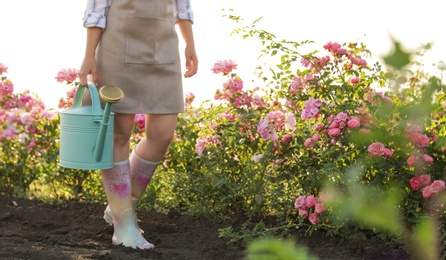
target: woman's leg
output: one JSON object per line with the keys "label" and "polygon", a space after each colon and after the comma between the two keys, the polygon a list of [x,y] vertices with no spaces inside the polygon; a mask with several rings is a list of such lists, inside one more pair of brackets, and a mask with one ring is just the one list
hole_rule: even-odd
{"label": "woman's leg", "polygon": [[144,249],[153,248],[154,246],[143,238],[137,226],[133,203],[132,202],[132,193],[130,168],[129,159],[129,152],[130,138],[134,124],[134,115],[115,114],[114,135],[114,164],[113,168],[102,171],[102,179],[109,206],[113,214],[113,218],[114,234],[112,240],[114,244],[122,244],[130,247]]}
{"label": "woman's leg", "polygon": [[132,195],[135,206],[136,206],[150,181],[157,166],[164,157],[169,145],[173,138],[178,118],[178,114],[150,114],[146,116],[145,131],[146,137],[142,139],[134,149],[130,158],[130,162],[132,189]]}

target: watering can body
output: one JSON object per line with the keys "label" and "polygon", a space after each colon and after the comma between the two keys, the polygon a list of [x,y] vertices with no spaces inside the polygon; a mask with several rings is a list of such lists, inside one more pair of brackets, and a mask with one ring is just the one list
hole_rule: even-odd
{"label": "watering can body", "polygon": [[82,98],[85,87],[79,86],[76,95],[73,108],[60,112],[60,165],[67,168],[90,170],[99,170],[113,168],[113,149],[114,113],[101,108],[98,92],[94,84],[89,83],[88,86],[90,93],[92,102],[92,106],[82,106]]}

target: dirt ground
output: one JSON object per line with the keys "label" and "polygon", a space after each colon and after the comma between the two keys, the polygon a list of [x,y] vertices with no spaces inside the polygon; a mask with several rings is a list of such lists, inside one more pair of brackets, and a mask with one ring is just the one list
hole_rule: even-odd
{"label": "dirt ground", "polygon": [[[218,229],[232,225],[236,228],[241,225],[240,221],[228,221],[194,218],[176,213],[171,213],[166,215],[153,212],[138,211],[138,215],[141,220],[140,225],[145,232],[146,239],[155,244],[156,248],[149,250],[138,250],[112,245],[111,238],[113,230],[111,226],[107,225],[102,218],[104,205],[98,204],[88,204],[70,201],[62,205],[53,205],[39,201],[14,198],[0,194],[0,259],[43,259],[47,260],[56,259],[159,259],[180,260],[245,259],[245,247],[241,244],[227,244],[227,240],[218,238]],[[392,243],[370,239],[355,239],[342,243],[332,238],[328,238],[321,234],[309,237],[296,233],[299,243],[306,245],[311,253],[319,259],[341,260],[352,259],[410,259],[402,248]]]}

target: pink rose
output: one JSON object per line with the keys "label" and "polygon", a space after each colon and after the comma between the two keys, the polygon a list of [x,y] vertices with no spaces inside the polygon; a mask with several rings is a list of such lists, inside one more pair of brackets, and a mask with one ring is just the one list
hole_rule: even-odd
{"label": "pink rose", "polygon": [[434,142],[437,141],[438,137],[438,135],[433,131],[435,130],[431,130],[431,133],[433,133],[429,136],[430,140]]}
{"label": "pink rose", "polygon": [[237,65],[238,66],[234,61],[230,60],[225,60],[223,61],[218,61],[216,62],[211,70],[216,74],[220,73],[220,72],[224,74],[228,74],[233,70],[237,69]]}
{"label": "pink rose", "polygon": [[299,216],[301,216],[303,218],[307,218],[308,216],[308,210],[305,208],[299,208],[298,211]]}
{"label": "pink rose", "polygon": [[319,214],[325,211],[325,208],[323,204],[321,203],[316,203],[315,208],[316,213],[320,213]]}
{"label": "pink rose", "polygon": [[412,189],[412,190],[416,191],[420,189],[421,185],[420,179],[419,176],[414,176],[416,177],[412,177],[410,181],[410,185]]}
{"label": "pink rose", "polygon": [[331,123],[329,127],[329,129],[338,128],[339,128],[340,125],[338,121],[335,121]]}
{"label": "pink rose", "polygon": [[348,117],[349,118],[348,114],[343,112],[339,112],[335,117],[335,119],[334,120],[338,122],[343,122],[347,121]]}
{"label": "pink rose", "polygon": [[307,148],[311,148],[315,146],[316,144],[316,140],[312,137],[308,138],[307,138],[304,143],[304,147]]}
{"label": "pink rose", "polygon": [[413,144],[420,148],[423,148],[428,146],[430,142],[430,138],[425,135],[418,133],[414,133],[410,138]]}
{"label": "pink rose", "polygon": [[335,137],[339,136],[341,131],[340,130],[339,128],[333,128],[328,130],[328,135],[331,137]]}
{"label": "pink rose", "polygon": [[318,218],[317,214],[313,213],[309,215],[309,219],[310,223],[312,223],[314,225],[318,222]]}
{"label": "pink rose", "polygon": [[202,154],[205,149],[205,144],[206,144],[205,140],[199,138],[196,140],[196,144],[195,148],[196,148],[195,150],[198,156],[202,156]]}
{"label": "pink rose", "polygon": [[430,186],[432,190],[433,193],[437,193],[441,191],[445,188],[445,184],[444,181],[439,180],[435,180]]}
{"label": "pink rose", "polygon": [[426,154],[424,154],[423,157],[424,162],[428,164],[432,164],[434,160],[432,157]]}
{"label": "pink rose", "polygon": [[304,195],[297,197],[294,204],[295,209],[298,209],[304,207],[302,206],[306,206],[305,205],[306,196],[302,196]]}
{"label": "pink rose", "polygon": [[314,206],[315,205],[317,201],[315,197],[312,195],[308,195],[310,196],[307,196],[305,203],[306,207],[310,208]]}
{"label": "pink rose", "polygon": [[431,186],[425,186],[427,187],[423,188],[422,193],[423,198],[427,198],[426,199],[432,196],[432,192],[433,194]]}
{"label": "pink rose", "polygon": [[420,182],[423,187],[427,186],[431,184],[431,180],[430,175],[427,174],[423,174],[419,176],[420,178]]}
{"label": "pink rose", "polygon": [[393,151],[387,148],[385,148],[383,154],[383,156],[388,157],[386,158],[390,158],[393,154]]}
{"label": "pink rose", "polygon": [[324,124],[320,123],[315,123],[312,127],[315,131],[319,132],[320,131],[324,128]]}
{"label": "pink rose", "polygon": [[348,128],[353,129],[358,128],[360,125],[360,121],[355,119],[350,119],[347,123]]}
{"label": "pink rose", "polygon": [[283,137],[283,141],[287,143],[290,142],[291,138],[292,140],[292,135],[291,134],[287,134]]}
{"label": "pink rose", "polygon": [[373,157],[378,155],[382,155],[384,154],[384,150],[385,148],[383,144],[379,142],[375,142],[375,143],[370,144],[368,148],[369,154],[369,156]]}
{"label": "pink rose", "polygon": [[412,167],[415,165],[418,158],[419,157],[415,155],[411,155],[407,160],[407,164]]}
{"label": "pink rose", "polygon": [[359,82],[359,78],[355,77],[353,78],[349,81],[353,84],[355,84]]}

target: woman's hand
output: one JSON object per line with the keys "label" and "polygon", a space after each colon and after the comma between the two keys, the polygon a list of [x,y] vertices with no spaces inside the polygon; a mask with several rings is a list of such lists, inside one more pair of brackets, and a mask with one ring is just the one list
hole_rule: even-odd
{"label": "woman's hand", "polygon": [[185,65],[187,70],[184,75],[184,77],[188,78],[191,77],[197,73],[198,67],[198,60],[194,45],[190,46],[189,43],[186,47],[185,52],[185,57],[186,63]]}
{"label": "woman's hand", "polygon": [[85,57],[83,61],[79,71],[80,85],[85,86],[87,86],[89,80],[88,76],[91,75],[91,79],[90,79],[93,83],[97,84],[98,82],[97,70],[96,61],[95,57]]}
{"label": "woman's hand", "polygon": [[184,40],[185,40],[186,45],[185,52],[185,60],[186,64],[185,65],[187,70],[184,75],[186,78],[191,77],[197,73],[198,67],[198,60],[195,48],[193,32],[192,27],[192,22],[188,20],[182,20],[178,22],[178,24],[179,28]]}

